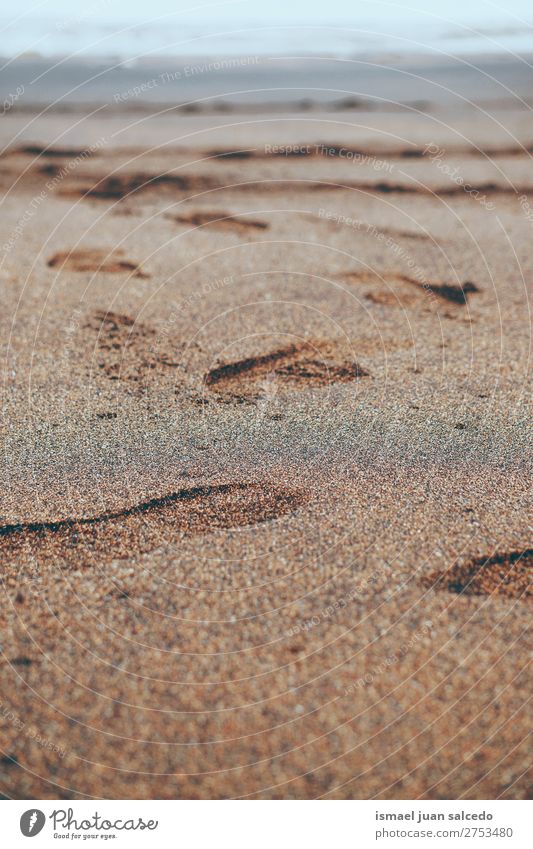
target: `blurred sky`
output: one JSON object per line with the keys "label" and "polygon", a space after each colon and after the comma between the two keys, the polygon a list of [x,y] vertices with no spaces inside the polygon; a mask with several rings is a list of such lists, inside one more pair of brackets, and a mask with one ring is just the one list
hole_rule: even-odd
{"label": "blurred sky", "polygon": [[87,0],[82,4],[67,0],[10,0],[0,6],[0,56],[114,56],[136,59],[142,56],[169,55],[240,55],[255,53],[259,55],[287,55],[309,53],[347,57],[384,52],[431,51],[444,54],[498,52],[533,53],[533,0],[366,0],[212,0]]}
{"label": "blurred sky", "polygon": [[474,22],[479,25],[511,21],[515,17],[533,20],[533,0],[504,0],[497,2],[482,0],[400,0],[330,0],[323,2],[308,0],[231,0],[209,3],[190,0],[87,0],[83,5],[66,0],[13,0],[2,12],[2,18],[15,18],[29,14],[39,17],[59,17],[80,15],[103,20],[138,20],[148,17],[152,18],[162,15],[180,15],[196,21],[208,17],[227,20],[282,21],[356,21],[361,17],[367,20],[378,20],[389,15],[395,18],[416,19],[432,15],[451,22]]}

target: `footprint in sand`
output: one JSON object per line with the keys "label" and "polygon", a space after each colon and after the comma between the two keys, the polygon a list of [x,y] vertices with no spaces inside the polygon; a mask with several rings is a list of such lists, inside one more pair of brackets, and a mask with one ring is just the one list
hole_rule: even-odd
{"label": "footprint in sand", "polygon": [[308,500],[303,490],[283,488],[279,486],[239,482],[179,490],[120,511],[107,513],[91,518],[65,519],[54,522],[38,522],[0,526],[0,563],[11,563],[14,557],[30,553],[34,556],[72,562],[75,567],[97,565],[114,560],[149,552],[166,541],[184,536],[207,533],[214,530],[252,526],[293,513]]}
{"label": "footprint in sand", "polygon": [[200,175],[182,175],[136,173],[132,174],[120,174],[102,177],[96,182],[90,185],[74,183],[63,188],[58,192],[61,197],[73,197],[91,200],[120,200],[131,197],[141,192],[159,192],[170,193],[197,192],[219,187],[219,185],[209,177]]}
{"label": "footprint in sand", "polygon": [[252,400],[262,396],[261,389],[266,377],[292,388],[323,387],[335,383],[347,383],[370,375],[356,361],[345,359],[339,346],[332,342],[324,341],[316,341],[293,344],[269,352],[263,355],[243,359],[224,364],[210,370],[204,377],[204,385],[213,392],[239,399],[247,399]]}
{"label": "footprint in sand", "polygon": [[181,347],[165,337],[162,341],[156,344],[157,333],[154,328],[127,315],[98,309],[88,317],[84,330],[96,335],[96,363],[99,371],[111,380],[144,386],[153,378],[169,371],[175,376],[180,365],[179,358]]}
{"label": "footprint in sand", "polygon": [[518,598],[529,602],[533,597],[532,571],[533,567],[533,549],[526,550],[507,553],[501,553],[488,557],[477,557],[463,564],[456,563],[448,570],[432,572],[424,581],[424,585],[463,595],[496,595],[511,598]]}
{"label": "footprint in sand", "polygon": [[97,155],[96,152],[89,149],[69,148],[61,148],[45,147],[38,145],[27,145],[17,149],[14,152],[29,156],[51,158],[69,158],[71,159],[83,157],[84,159],[88,157]]}
{"label": "footprint in sand", "polygon": [[229,149],[219,150],[215,150],[209,151],[207,155],[215,159],[240,160],[244,160],[256,158],[257,154],[254,150],[246,149],[239,150]]}
{"label": "footprint in sand", "polygon": [[200,211],[179,215],[168,215],[166,217],[178,223],[183,224],[190,225],[194,227],[207,227],[243,233],[252,230],[263,230],[268,229],[269,224],[263,221],[233,215],[223,211]]}
{"label": "footprint in sand", "polygon": [[49,259],[47,265],[52,268],[78,272],[92,271],[106,273],[129,273],[138,278],[149,278],[148,274],[143,271],[137,263],[122,258],[124,252],[120,250],[113,251],[93,249],[79,249],[57,253]]}
{"label": "footprint in sand", "polygon": [[[423,283],[406,275],[395,273],[385,273],[380,276],[369,271],[360,272],[346,272],[339,275],[339,279],[349,283],[364,284],[373,287],[364,292],[364,297],[371,302],[382,305],[404,307],[423,302],[423,298],[432,295],[444,301],[461,306],[467,305],[469,295],[481,291],[474,283],[467,281],[461,285],[441,283]],[[392,289],[387,285],[392,283]]]}

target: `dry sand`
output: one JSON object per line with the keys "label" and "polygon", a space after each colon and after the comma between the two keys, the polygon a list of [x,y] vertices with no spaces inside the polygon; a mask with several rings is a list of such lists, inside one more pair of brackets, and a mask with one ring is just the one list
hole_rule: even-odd
{"label": "dry sand", "polygon": [[1,666],[1,791],[6,798],[524,798],[531,794],[528,638],[531,596],[531,430],[530,389],[533,171],[530,109],[511,99],[485,109],[446,102],[432,109],[278,111],[258,104],[253,114],[99,111],[12,109],[1,126],[2,460],[0,476]]}

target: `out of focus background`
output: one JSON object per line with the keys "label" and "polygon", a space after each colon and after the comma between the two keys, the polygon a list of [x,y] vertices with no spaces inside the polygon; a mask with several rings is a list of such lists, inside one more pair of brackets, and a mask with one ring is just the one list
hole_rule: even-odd
{"label": "out of focus background", "polygon": [[7,14],[7,5],[0,16],[1,35],[0,55],[9,58],[20,56],[57,57],[74,53],[78,56],[114,57],[131,60],[158,55],[233,55],[254,52],[275,56],[293,50],[298,54],[313,53],[349,58],[367,54],[417,52],[460,53],[527,52],[533,49],[533,9],[530,0],[509,0],[499,3],[482,0],[472,2],[429,0],[387,0],[336,0],[327,4],[277,0],[231,0],[227,2],[200,3],[170,0],[91,0],[81,8],[68,0],[20,0],[16,5],[16,13]]}

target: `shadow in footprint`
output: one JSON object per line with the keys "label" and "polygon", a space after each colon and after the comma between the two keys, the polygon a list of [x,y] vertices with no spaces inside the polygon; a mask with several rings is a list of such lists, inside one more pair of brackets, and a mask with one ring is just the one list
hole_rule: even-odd
{"label": "shadow in footprint", "polygon": [[[471,294],[481,292],[474,282],[467,281],[461,285],[454,284],[422,282],[403,274],[385,272],[380,275],[369,271],[360,272],[345,272],[340,274],[339,278],[346,282],[353,283],[372,284],[373,289],[365,294],[366,299],[379,304],[390,306],[407,306],[415,302],[416,294],[409,295],[409,288],[418,290],[417,294],[421,296],[428,293],[441,299],[464,307],[468,302],[467,298]],[[387,287],[390,282],[394,286],[394,291]]]}
{"label": "shadow in footprint", "polygon": [[204,377],[204,384],[211,390],[218,393],[229,393],[240,398],[256,398],[265,378],[298,388],[327,386],[333,383],[347,383],[370,375],[357,362],[345,359],[336,343],[321,341],[294,344],[271,351],[263,355],[243,359],[218,366],[210,370]]}
{"label": "shadow in footprint", "polygon": [[443,571],[435,571],[424,580],[425,585],[463,595],[496,595],[525,600],[530,600],[533,596],[532,574],[533,564],[533,549],[506,553],[501,553],[488,557],[477,557],[463,564],[456,563],[450,569]]}
{"label": "shadow in footprint", "polygon": [[200,175],[183,175],[134,173],[136,174],[120,174],[104,177],[91,185],[71,185],[59,190],[59,196],[81,198],[91,200],[120,200],[137,194],[141,192],[193,192],[220,187],[211,178]]}
{"label": "shadow in footprint", "polygon": [[0,563],[10,563],[14,557],[28,555],[71,562],[74,567],[91,566],[148,552],[160,545],[186,535],[204,534],[214,530],[253,526],[294,512],[308,500],[303,490],[241,482],[178,490],[162,497],[154,498],[121,511],[105,513],[96,517],[75,519],[69,518],[53,522],[38,522],[0,526]]}
{"label": "shadow in footprint", "polygon": [[52,268],[78,272],[85,272],[90,271],[106,273],[129,273],[138,278],[146,278],[150,276],[142,271],[137,263],[122,258],[123,252],[119,250],[115,251],[92,249],[79,249],[57,253],[49,259],[47,265]]}
{"label": "shadow in footprint", "polygon": [[177,215],[169,215],[168,218],[178,223],[190,225],[194,227],[210,227],[223,230],[234,231],[240,233],[250,230],[261,230],[268,229],[268,223],[260,220],[256,220],[245,217],[234,216],[229,213],[221,211],[198,211],[187,214]]}
{"label": "shadow in footprint", "polygon": [[52,158],[78,158],[83,157],[84,159],[88,157],[97,155],[96,152],[89,149],[44,147],[39,145],[27,145],[17,149],[15,152],[30,156]]}
{"label": "shadow in footprint", "polygon": [[467,305],[467,296],[473,293],[477,293],[481,290],[473,283],[468,281],[461,285],[443,284],[428,284],[426,287],[421,284],[415,284],[426,290],[427,289],[442,299],[456,304],[463,305]]}

